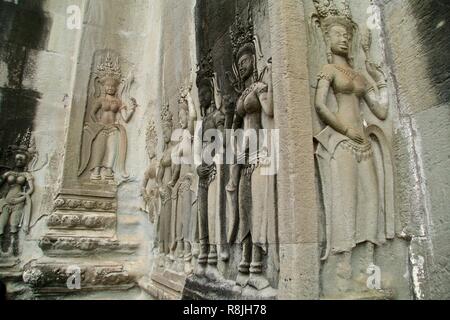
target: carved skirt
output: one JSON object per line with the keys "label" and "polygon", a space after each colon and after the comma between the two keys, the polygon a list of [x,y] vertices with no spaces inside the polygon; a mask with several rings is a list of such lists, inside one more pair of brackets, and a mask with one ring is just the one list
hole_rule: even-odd
{"label": "carved skirt", "polygon": [[186,241],[192,243],[194,237],[196,225],[196,213],[194,210],[194,199],[195,195],[192,189],[192,181],[193,177],[191,175],[182,177],[174,188],[172,194],[172,220],[171,225],[172,243],[173,247],[178,241]]}
{"label": "carved skirt", "polygon": [[260,164],[255,165],[247,165],[243,167],[239,187],[239,218],[238,241],[243,242],[246,237],[250,236],[253,245],[256,245],[262,248],[265,253],[267,250],[267,245],[276,243],[277,239],[276,220],[276,204],[275,191],[276,176],[263,174],[268,170]]}
{"label": "carved skirt", "polygon": [[226,236],[224,210],[223,206],[221,206],[223,194],[222,179],[223,179],[222,172],[223,174],[222,165],[214,165],[208,177],[200,178],[199,184],[198,201],[198,212],[199,240],[203,240],[207,239],[210,245],[226,244]]}
{"label": "carved skirt", "polygon": [[96,138],[93,143],[92,150],[92,165],[95,167],[113,168],[117,154],[119,142],[119,129],[114,126],[108,126],[101,130],[98,134]]}
{"label": "carved skirt", "polygon": [[160,253],[168,254],[170,253],[171,235],[171,222],[172,208],[171,193],[171,189],[166,185],[160,194],[161,204],[159,222],[159,228],[158,235],[160,247]]}
{"label": "carved skirt", "polygon": [[379,197],[379,184],[372,149],[370,143],[363,146],[359,146],[347,140],[342,142],[338,145],[330,162],[331,176],[331,200],[331,235],[330,244],[332,253],[350,252],[358,243],[370,242],[374,244],[379,244],[382,237],[381,231],[384,224],[382,210]]}
{"label": "carved skirt", "polygon": [[10,228],[12,233],[16,233],[18,231],[21,220],[24,210],[25,202],[20,203],[12,205],[7,203],[3,198],[0,202],[0,235],[4,234],[6,226],[10,223]]}

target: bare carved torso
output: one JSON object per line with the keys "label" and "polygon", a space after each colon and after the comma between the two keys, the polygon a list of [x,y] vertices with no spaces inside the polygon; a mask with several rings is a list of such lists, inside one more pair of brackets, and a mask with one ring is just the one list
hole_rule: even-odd
{"label": "bare carved torso", "polygon": [[346,127],[351,127],[363,136],[365,135],[364,130],[363,120],[361,116],[361,111],[360,107],[361,99],[365,95],[367,87],[367,82],[361,74],[349,68],[337,65],[332,64],[324,66],[324,72],[331,82],[334,91],[338,106],[338,110],[335,114],[337,119]]}
{"label": "bare carved torso", "polygon": [[105,97],[103,97],[98,100],[98,111],[96,112],[96,116],[99,123],[106,125],[114,124],[116,121],[116,115],[120,110],[122,106],[121,101],[117,98],[108,95]]}
{"label": "bare carved torso", "polygon": [[256,89],[257,89],[258,83],[254,83],[248,88],[244,91],[238,101],[237,106],[237,113],[243,117],[243,124],[244,130],[252,129],[257,130],[262,129],[261,119],[261,115],[262,107],[258,97]]}

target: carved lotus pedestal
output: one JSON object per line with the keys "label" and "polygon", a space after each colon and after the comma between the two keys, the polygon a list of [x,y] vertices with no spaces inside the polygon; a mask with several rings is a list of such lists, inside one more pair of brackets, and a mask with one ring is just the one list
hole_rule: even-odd
{"label": "carved lotus pedestal", "polygon": [[72,264],[66,263],[59,263],[52,260],[44,260],[40,261],[32,261],[25,266],[23,276],[23,281],[32,288],[34,295],[38,297],[60,296],[62,294],[110,290],[128,290],[135,285],[134,277],[127,272],[124,267],[113,262],[89,263]]}
{"label": "carved lotus pedestal", "polygon": [[[80,295],[95,291],[107,291],[128,290],[136,285],[135,276],[127,271],[125,265],[129,256],[136,252],[139,246],[137,241],[120,241],[117,236],[117,209],[116,190],[110,190],[112,186],[106,186],[98,191],[86,189],[80,190],[66,190],[60,193],[55,202],[54,210],[47,220],[48,232],[39,240],[39,246],[46,257],[29,263],[24,267],[23,281],[32,288],[34,294],[39,297],[46,297],[61,294],[72,293]],[[76,282],[79,275],[79,286],[71,287],[68,281]]]}

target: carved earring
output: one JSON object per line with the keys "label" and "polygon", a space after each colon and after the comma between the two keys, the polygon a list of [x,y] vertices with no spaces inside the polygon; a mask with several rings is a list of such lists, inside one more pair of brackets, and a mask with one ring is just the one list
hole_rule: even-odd
{"label": "carved earring", "polygon": [[328,35],[326,32],[324,41],[325,39],[326,50],[327,60],[329,64],[332,64],[333,62],[333,55],[329,38],[328,39]]}
{"label": "carved earring", "polygon": [[326,52],[327,56],[328,63],[330,63],[330,65],[333,61],[333,54],[331,49],[332,48],[328,46],[327,53]]}
{"label": "carved earring", "polygon": [[258,80],[258,71],[256,61],[256,56],[253,56],[253,70],[254,68],[253,72],[254,82],[257,82]]}

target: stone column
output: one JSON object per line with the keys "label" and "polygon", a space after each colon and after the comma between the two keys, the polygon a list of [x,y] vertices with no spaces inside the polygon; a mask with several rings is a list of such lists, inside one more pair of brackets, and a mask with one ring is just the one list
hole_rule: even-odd
{"label": "stone column", "polygon": [[275,117],[276,128],[280,128],[280,166],[278,176],[278,204],[280,259],[279,299],[319,299],[319,273],[320,269],[319,232],[319,214],[315,178],[312,112],[310,99],[309,76],[307,65],[307,34],[303,3],[298,0],[269,0],[271,40],[272,44]]}

